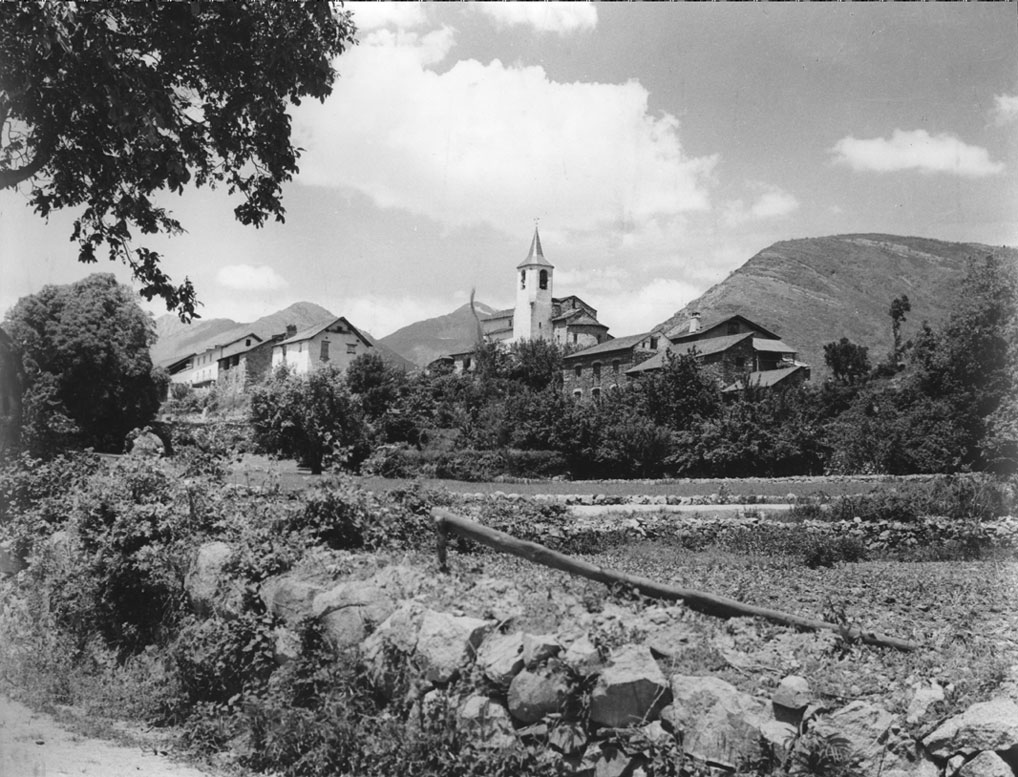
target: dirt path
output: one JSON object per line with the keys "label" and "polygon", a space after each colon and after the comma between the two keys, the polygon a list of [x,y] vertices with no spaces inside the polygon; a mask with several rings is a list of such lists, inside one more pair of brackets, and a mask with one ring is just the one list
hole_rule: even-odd
{"label": "dirt path", "polygon": [[0,697],[0,777],[140,777],[215,777],[212,773],[197,770],[137,745],[125,745],[77,735],[60,726],[52,716],[33,712],[22,704]]}

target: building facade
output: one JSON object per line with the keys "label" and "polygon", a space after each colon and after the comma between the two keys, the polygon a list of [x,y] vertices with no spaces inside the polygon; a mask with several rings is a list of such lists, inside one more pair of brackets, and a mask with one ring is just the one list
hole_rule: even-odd
{"label": "building facade", "polygon": [[612,339],[566,356],[563,360],[563,391],[578,399],[597,399],[604,393],[621,388],[629,379],[628,370],[658,355],[668,344],[667,339],[658,333],[651,332]]}
{"label": "building facade", "polygon": [[272,370],[285,366],[296,374],[305,374],[324,364],[331,364],[344,371],[357,356],[374,348],[371,342],[343,316],[333,320],[301,331],[273,345],[271,361]]}

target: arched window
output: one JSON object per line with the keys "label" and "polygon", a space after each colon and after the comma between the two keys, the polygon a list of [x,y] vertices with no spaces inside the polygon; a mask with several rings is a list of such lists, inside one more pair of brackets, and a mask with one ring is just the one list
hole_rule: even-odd
{"label": "arched window", "polygon": [[592,388],[591,393],[592,398],[595,402],[599,400],[601,396],[601,392],[600,388]]}
{"label": "arched window", "polygon": [[578,400],[582,397],[582,390],[578,389],[577,389],[572,392],[573,397]]}
{"label": "arched window", "polygon": [[526,286],[526,271],[521,269],[520,276],[520,288],[525,290]]}
{"label": "arched window", "polygon": [[594,380],[600,380],[601,374],[601,362],[595,362],[592,367],[593,376]]}
{"label": "arched window", "polygon": [[539,274],[539,288],[545,291],[548,287],[548,274],[547,270],[542,269]]}

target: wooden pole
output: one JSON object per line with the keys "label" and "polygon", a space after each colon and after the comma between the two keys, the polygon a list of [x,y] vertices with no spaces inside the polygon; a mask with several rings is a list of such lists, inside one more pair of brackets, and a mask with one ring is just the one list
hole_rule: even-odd
{"label": "wooden pole", "polygon": [[664,584],[639,576],[603,568],[558,552],[537,543],[519,539],[503,532],[489,528],[457,515],[446,508],[435,507],[432,512],[439,538],[439,561],[445,570],[445,539],[450,531],[504,553],[514,555],[536,563],[610,585],[619,584],[633,587],[642,594],[654,598],[668,600],[681,600],[692,609],[717,617],[759,617],[777,623],[811,631],[828,630],[838,633],[845,641],[855,641],[907,651],[917,650],[919,646],[913,642],[771,609],[743,603],[733,599],[701,591]]}

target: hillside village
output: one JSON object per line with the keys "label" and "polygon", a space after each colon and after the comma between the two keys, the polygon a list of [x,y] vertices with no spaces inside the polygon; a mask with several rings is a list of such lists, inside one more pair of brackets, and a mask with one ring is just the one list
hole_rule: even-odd
{"label": "hillside village", "polygon": [[[516,306],[476,316],[478,342],[504,344],[541,340],[559,345],[566,355],[562,370],[563,391],[578,399],[592,399],[661,368],[669,356],[690,355],[712,371],[724,392],[740,391],[747,386],[766,388],[809,380],[810,366],[796,360],[796,350],[782,341],[779,336],[740,313],[703,323],[699,312],[692,313],[687,324],[660,331],[618,337],[609,333],[609,327],[598,320],[596,308],[577,296],[555,297],[554,266],[545,256],[537,226],[527,255],[516,267]],[[238,335],[234,332],[202,349],[172,356],[162,362],[170,377],[170,383],[202,390],[215,386],[226,396],[239,396],[283,365],[294,374],[305,374],[326,363],[343,370],[360,354],[375,350],[394,366],[408,367],[342,316],[297,331],[295,324],[264,339],[252,331]],[[449,367],[459,374],[473,370],[476,345],[468,350],[441,355],[426,366],[429,371]]]}

